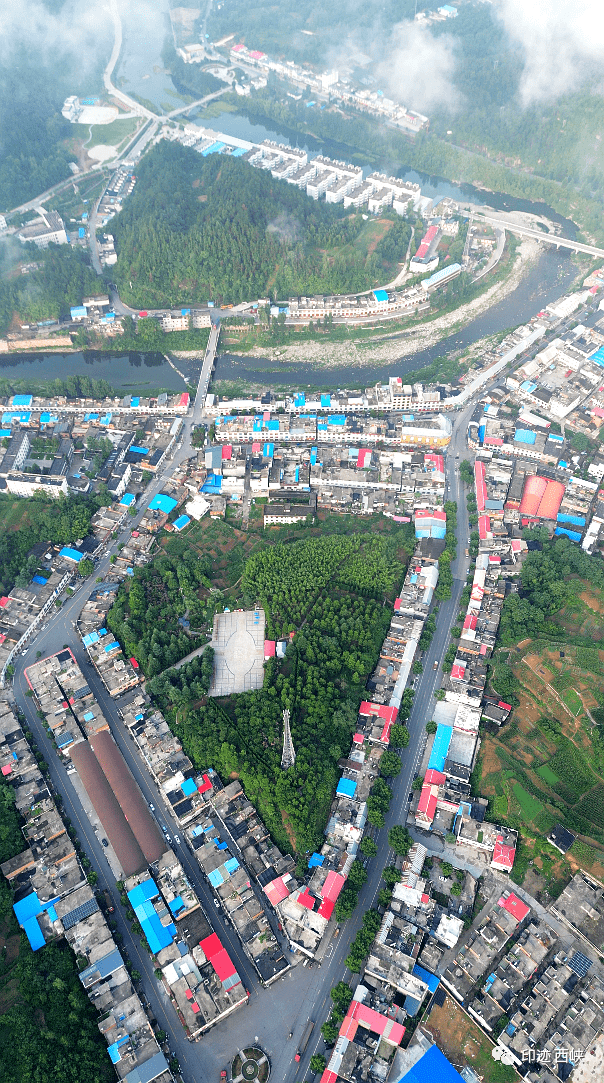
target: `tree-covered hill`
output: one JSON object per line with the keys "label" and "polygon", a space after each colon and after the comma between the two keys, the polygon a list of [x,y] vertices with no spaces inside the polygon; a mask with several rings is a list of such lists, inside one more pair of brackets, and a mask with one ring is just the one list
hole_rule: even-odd
{"label": "tree-covered hill", "polygon": [[[179,721],[175,731],[198,769],[215,768],[224,779],[237,776],[281,847],[301,854],[320,845],[338,775],[337,762],[349,749],[366,680],[375,665],[392,614],[390,602],[404,574],[408,536],[403,529],[388,539],[359,535],[313,538],[266,547],[248,559],[242,584],[247,605],[262,604],[267,617],[266,635],[272,638],[294,634],[284,661],[267,662],[263,689],[226,698],[199,700],[198,682],[205,675],[192,672],[189,680],[188,666],[156,675],[147,686],[171,722]],[[282,712],[287,707],[291,713],[291,729],[297,756],[295,766],[284,773],[280,767],[282,744]]]}
{"label": "tree-covered hill", "polygon": [[[147,154],[137,172],[137,186],[112,226],[119,258],[114,273],[122,298],[130,304],[149,307],[213,299],[231,303],[261,297],[284,299],[289,295],[357,291],[373,287],[395,256],[404,259],[410,229],[406,222],[387,221],[383,238],[367,246],[360,236],[367,226],[361,214],[352,214],[341,207],[313,201],[295,187],[237,159],[217,154],[204,158],[193,150],[164,140]],[[386,238],[386,230],[397,237],[397,243],[379,247]]]}

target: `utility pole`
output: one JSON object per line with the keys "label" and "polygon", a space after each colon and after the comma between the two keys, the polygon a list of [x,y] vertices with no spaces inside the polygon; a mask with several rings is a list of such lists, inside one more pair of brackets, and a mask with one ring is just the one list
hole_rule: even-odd
{"label": "utility pole", "polygon": [[283,712],[284,733],[283,742],[283,750],[281,762],[281,766],[282,770],[286,770],[294,765],[296,756],[291,735],[290,726],[290,711],[286,708]]}

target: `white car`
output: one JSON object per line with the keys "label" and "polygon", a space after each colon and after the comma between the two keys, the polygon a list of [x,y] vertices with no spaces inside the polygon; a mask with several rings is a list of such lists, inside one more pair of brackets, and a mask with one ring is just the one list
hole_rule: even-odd
{"label": "white car", "polygon": [[174,841],[176,845],[180,845],[181,843],[181,841],[180,836],[176,835],[174,837]]}
{"label": "white car", "polygon": [[220,904],[218,900],[219,899],[214,898],[213,902],[216,909],[220,909]]}

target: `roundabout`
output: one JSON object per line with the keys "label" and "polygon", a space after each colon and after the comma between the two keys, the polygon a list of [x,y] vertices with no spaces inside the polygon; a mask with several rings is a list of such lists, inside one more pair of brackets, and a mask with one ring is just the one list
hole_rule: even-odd
{"label": "roundabout", "polygon": [[234,1058],[231,1065],[231,1077],[232,1083],[267,1083],[270,1073],[270,1063],[267,1056],[261,1048],[254,1046],[240,1050]]}

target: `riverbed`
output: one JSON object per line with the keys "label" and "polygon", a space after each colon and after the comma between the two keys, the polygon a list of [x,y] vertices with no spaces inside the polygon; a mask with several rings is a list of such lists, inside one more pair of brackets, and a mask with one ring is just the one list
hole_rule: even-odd
{"label": "riverbed", "polygon": [[[512,292],[448,335],[429,345],[421,346],[422,335],[436,335],[436,321],[393,336],[384,331],[374,338],[343,342],[315,341],[276,347],[271,356],[239,356],[227,353],[217,357],[213,380],[232,382],[240,379],[244,384],[341,387],[369,386],[392,375],[400,375],[423,368],[442,356],[460,356],[477,342],[528,321],[548,305],[568,292],[577,274],[577,269],[569,253],[546,248],[541,250]],[[456,312],[444,316],[454,325],[460,320]],[[477,304],[485,298],[478,298],[470,304]]]}

